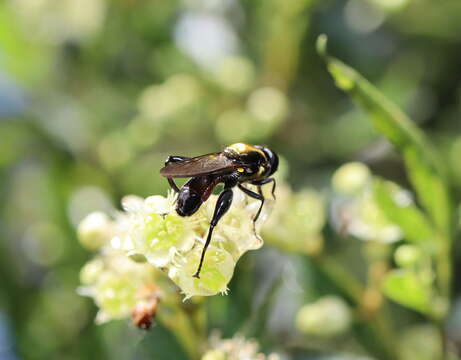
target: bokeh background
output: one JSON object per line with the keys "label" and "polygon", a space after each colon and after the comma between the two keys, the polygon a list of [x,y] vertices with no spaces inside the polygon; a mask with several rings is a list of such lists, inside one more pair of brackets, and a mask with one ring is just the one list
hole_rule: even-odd
{"label": "bokeh background", "polygon": [[[179,359],[177,343],[161,323],[146,335],[122,319],[98,326],[93,323],[97,309],[91,300],[77,295],[80,268],[92,255],[77,242],[76,226],[85,215],[93,210],[111,211],[125,194],[141,195],[165,194],[169,186],[158,173],[167,155],[197,155],[216,151],[233,142],[265,143],[282,155],[285,180],[297,191],[307,191],[303,199],[307,202],[330,197],[332,174],[346,161],[363,161],[374,173],[409,187],[403,164],[388,142],[374,130],[366,115],[336,88],[314,46],[319,33],[329,35],[329,52],[354,67],[404,110],[425,131],[440,150],[458,194],[461,184],[461,1],[452,0],[2,0],[0,4],[0,359]],[[208,329],[220,329],[224,337],[232,337],[260,302],[267,304],[267,316],[251,333],[266,351],[278,351],[288,359],[392,359],[375,338],[369,338],[366,328],[356,322],[334,339],[302,334],[293,321],[299,306],[331,294],[341,297],[342,292],[333,286],[313,262],[289,248],[268,244],[264,249],[249,253],[240,261],[227,297],[216,296],[208,301]],[[396,320],[386,344],[403,359],[433,359],[441,345],[436,329],[424,318],[391,302],[389,311]],[[367,276],[366,257],[382,249],[352,236],[343,236],[334,230],[334,217],[326,204],[326,222],[322,237],[323,245],[364,282]],[[461,308],[457,309],[455,290],[453,312],[447,332],[454,343],[460,340]],[[275,263],[285,278],[267,303]]]}

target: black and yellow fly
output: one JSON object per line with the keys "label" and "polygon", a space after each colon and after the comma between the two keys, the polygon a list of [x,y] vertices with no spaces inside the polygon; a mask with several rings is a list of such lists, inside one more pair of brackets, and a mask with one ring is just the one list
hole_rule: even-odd
{"label": "black and yellow fly", "polygon": [[[161,175],[167,178],[170,185],[178,194],[176,209],[177,214],[181,216],[189,216],[195,213],[199,208],[209,197],[214,189],[218,184],[223,183],[224,187],[218,198],[197,271],[193,276],[199,278],[206,251],[211,240],[213,229],[232,204],[233,193],[232,189],[236,186],[247,195],[262,202],[253,220],[255,224],[260,214],[265,200],[260,186],[265,184],[272,183],[272,195],[274,195],[276,180],[270,176],[277,170],[279,161],[276,153],[268,148],[263,146],[237,143],[227,147],[221,152],[213,153],[195,157],[169,156],[165,163],[165,167],[160,170]],[[192,178],[180,188],[174,182],[173,178]],[[257,193],[242,185],[248,183],[257,186]]]}

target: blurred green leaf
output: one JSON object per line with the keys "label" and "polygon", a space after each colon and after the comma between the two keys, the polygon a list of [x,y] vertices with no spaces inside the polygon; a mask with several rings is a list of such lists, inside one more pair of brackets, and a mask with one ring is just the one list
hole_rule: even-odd
{"label": "blurred green leaf", "polygon": [[430,285],[425,283],[413,272],[399,269],[400,270],[393,270],[388,273],[383,283],[383,291],[385,295],[394,301],[406,307],[420,312],[424,314],[428,314],[430,310],[430,296],[431,294]]}
{"label": "blurred green leaf", "polygon": [[421,202],[427,210],[436,225],[442,229],[449,229],[451,221],[450,217],[451,207],[447,187],[445,183],[445,173],[440,158],[424,134],[395,104],[390,101],[375,87],[356,71],[342,62],[328,55],[326,43],[328,39],[323,35],[317,40],[317,50],[326,60],[328,69],[335,80],[337,86],[346,92],[361,106],[367,111],[375,128],[389,140],[403,155],[410,179],[416,191]]}
{"label": "blurred green leaf", "polygon": [[19,81],[24,84],[36,84],[45,77],[49,69],[50,57],[51,53],[48,48],[37,42],[32,42],[25,31],[20,25],[16,15],[7,3],[0,3],[0,51],[1,55],[0,62],[0,66],[4,67]]}
{"label": "blurred green leaf", "polygon": [[418,192],[419,198],[421,202],[429,212],[436,226],[442,229],[450,229],[451,215],[452,208],[446,183],[442,179],[439,174],[429,167],[422,161],[419,149],[411,147],[406,147],[403,152],[405,161],[408,171],[408,175],[413,185]]}
{"label": "blurred green leaf", "polygon": [[432,227],[427,218],[415,204],[411,200],[404,190],[395,184],[391,182],[379,179],[375,179],[373,186],[374,196],[380,209],[383,211],[388,219],[398,225],[402,230],[407,240],[416,243],[427,243],[434,240],[436,236]]}
{"label": "blurred green leaf", "polygon": [[149,330],[144,338],[137,347],[136,359],[143,359],[168,360],[170,359],[185,360],[189,359],[173,334],[168,329],[157,323],[153,328]]}

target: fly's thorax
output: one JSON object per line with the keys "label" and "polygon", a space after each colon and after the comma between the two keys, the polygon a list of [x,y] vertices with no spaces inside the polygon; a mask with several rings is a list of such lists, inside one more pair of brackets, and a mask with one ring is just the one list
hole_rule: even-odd
{"label": "fly's thorax", "polygon": [[242,167],[237,168],[237,172],[239,175],[240,181],[245,181],[263,179],[269,171],[268,167],[269,165],[267,157],[261,148],[252,145],[241,143],[236,143],[225,148],[223,152],[225,156],[242,164]]}
{"label": "fly's thorax", "polygon": [[267,161],[266,156],[259,146],[254,146],[249,144],[241,143],[236,143],[226,147],[223,152],[229,157],[233,158],[241,156],[245,156],[251,154],[253,154],[252,156],[256,156],[255,154],[259,154],[259,158],[260,157]]}

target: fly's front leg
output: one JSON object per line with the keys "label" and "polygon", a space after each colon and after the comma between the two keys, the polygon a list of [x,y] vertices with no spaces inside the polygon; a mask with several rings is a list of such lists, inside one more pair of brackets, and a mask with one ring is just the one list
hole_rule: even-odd
{"label": "fly's front leg", "polygon": [[247,195],[253,198],[261,201],[261,202],[260,206],[254,218],[253,219],[253,227],[255,236],[258,237],[256,233],[256,222],[258,219],[262,210],[265,200],[261,190],[261,188],[258,184],[258,193],[248,189],[242,185],[238,184],[239,189],[241,190]]}
{"label": "fly's front leg", "polygon": [[274,200],[276,200],[275,192],[276,186],[276,182],[274,178],[268,178],[263,180],[257,181],[253,181],[252,184],[260,186],[266,184],[271,183],[273,184],[272,187],[271,193]]}
{"label": "fly's front leg", "polygon": [[233,196],[232,188],[227,188],[219,195],[214,211],[213,217],[211,221],[210,226],[207,237],[206,242],[202,251],[199,265],[197,270],[193,277],[200,278],[200,273],[203,263],[206,251],[210,243],[213,231],[215,227],[224,214],[228,211],[232,202]]}
{"label": "fly's front leg", "polygon": [[[165,161],[165,166],[166,166],[171,163],[180,162],[189,159],[189,157],[179,156],[169,155]],[[172,189],[177,193],[181,190],[179,188],[176,184],[173,179],[174,178],[167,178],[167,180]]]}
{"label": "fly's front leg", "polygon": [[179,193],[180,190],[174,181],[173,178],[167,178],[167,180],[171,188],[177,193]]}

